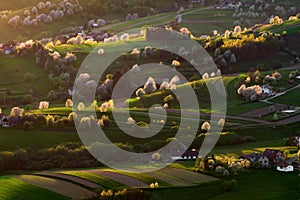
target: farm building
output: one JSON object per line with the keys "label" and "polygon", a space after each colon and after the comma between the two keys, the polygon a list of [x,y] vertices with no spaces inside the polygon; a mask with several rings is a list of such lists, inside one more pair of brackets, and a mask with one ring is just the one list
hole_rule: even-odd
{"label": "farm building", "polygon": [[14,116],[12,117],[4,114],[0,114],[0,126],[4,127],[2,128],[7,128],[17,126],[22,124],[22,117],[20,116]]}
{"label": "farm building", "polygon": [[9,116],[2,114],[0,114],[0,125],[4,128],[9,128],[10,127],[9,122]]}
{"label": "farm building", "polygon": [[250,161],[252,164],[256,162],[259,162],[263,168],[265,168],[269,166],[270,162],[268,157],[261,153],[260,153],[254,152],[256,153],[246,154],[240,157],[240,160],[245,160],[245,159]]}
{"label": "farm building", "polygon": [[192,4],[197,4],[195,3],[202,4],[203,4],[204,1],[202,0],[190,0],[191,5]]}
{"label": "farm building", "polygon": [[285,165],[277,165],[276,170],[282,172],[293,172],[294,171],[294,167],[292,165],[288,165],[284,164]]}
{"label": "farm building", "polygon": [[198,152],[194,149],[191,150],[189,149],[185,151],[180,149],[178,149],[176,150],[171,152],[171,159],[174,160],[196,160],[196,159],[198,156]]}
{"label": "farm building", "polygon": [[261,88],[261,94],[271,94],[272,92],[272,88],[268,85],[262,85]]}
{"label": "farm building", "polygon": [[268,149],[268,148],[264,151],[263,155],[267,156],[270,162],[270,164],[280,163],[284,161],[285,159],[282,152],[280,150]]}

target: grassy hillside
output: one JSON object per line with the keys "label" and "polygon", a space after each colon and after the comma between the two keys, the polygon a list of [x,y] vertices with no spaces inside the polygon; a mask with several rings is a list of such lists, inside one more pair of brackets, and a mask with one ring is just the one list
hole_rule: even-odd
{"label": "grassy hillside", "polygon": [[299,183],[297,180],[297,172],[291,173],[287,173],[289,174],[283,173],[275,172],[275,170],[264,170],[246,174],[244,174],[237,177],[238,185],[237,189],[212,198],[210,199],[215,200],[221,200],[226,199],[237,200],[241,199],[241,195],[245,199],[249,200],[254,199],[282,199],[291,200],[300,198],[299,191],[299,184],[294,183]]}
{"label": "grassy hillside", "polygon": [[298,88],[296,89],[291,91],[281,96],[271,100],[272,102],[284,104],[289,105],[300,106],[299,97],[300,99],[300,88]]}
{"label": "grassy hillside", "polygon": [[211,34],[213,30],[217,30],[223,32],[227,29],[232,29],[234,20],[232,17],[233,12],[234,14],[234,10],[221,10],[210,9],[206,10],[201,10],[194,12],[192,12],[183,16],[183,21],[180,25],[184,27],[187,27],[195,36],[199,36],[203,34]]}
{"label": "grassy hillside", "polygon": [[[16,106],[25,105],[32,102],[34,99],[41,100],[46,98],[48,93],[52,88],[48,80],[48,75],[43,68],[35,64],[35,60],[33,56],[23,57],[15,57],[11,55],[6,55],[4,56],[0,56],[0,92],[1,98],[0,103],[0,107],[4,109],[9,109],[8,104],[12,106]],[[31,76],[30,80],[27,76]],[[7,105],[2,104],[6,103]],[[31,94],[33,97],[32,99]]]}

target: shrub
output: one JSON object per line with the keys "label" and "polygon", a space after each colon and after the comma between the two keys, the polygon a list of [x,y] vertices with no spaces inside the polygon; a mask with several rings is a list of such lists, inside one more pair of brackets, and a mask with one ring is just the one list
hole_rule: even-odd
{"label": "shrub", "polygon": [[53,116],[48,114],[48,116],[46,118],[46,125],[50,127],[52,127],[54,124],[54,117]]}
{"label": "shrub", "polygon": [[36,79],[35,75],[29,72],[28,72],[24,74],[24,78],[26,81],[30,81],[31,82],[35,80]]}
{"label": "shrub", "polygon": [[210,123],[206,121],[206,122],[203,123],[201,127],[201,130],[205,131],[209,131],[211,127],[210,128]]}
{"label": "shrub", "polygon": [[151,77],[150,76],[144,86],[144,91],[149,94],[150,93],[154,92],[154,90],[155,92],[157,88],[156,85],[155,80]]}
{"label": "shrub", "polygon": [[49,102],[45,101],[41,101],[39,104],[39,108],[40,110],[44,109],[48,109],[49,107]]}
{"label": "shrub", "polygon": [[65,107],[72,108],[73,107],[73,103],[71,99],[67,99],[65,103]]}
{"label": "shrub", "polygon": [[160,153],[156,152],[157,153],[153,153],[151,157],[153,159],[151,160],[158,161],[162,158],[161,157]]}
{"label": "shrub", "polygon": [[49,38],[53,37],[54,33],[53,35],[53,32],[49,31],[43,31],[39,34],[38,38],[42,39],[45,38]]}
{"label": "shrub", "polygon": [[23,130],[28,131],[28,130],[32,130],[34,128],[34,124],[32,122],[28,121],[27,121],[25,122],[24,122],[23,126]]}
{"label": "shrub", "polygon": [[4,92],[0,92],[0,102],[1,104],[5,104],[7,99],[7,94]]}
{"label": "shrub", "polygon": [[224,181],[223,186],[224,191],[229,191],[234,190],[237,186],[237,181],[234,179],[233,179],[229,181]]}
{"label": "shrub", "polygon": [[11,109],[10,116],[23,116],[24,112],[24,109],[22,109],[18,107],[14,107]]}
{"label": "shrub", "polygon": [[136,92],[137,93],[135,93],[137,97],[141,97],[142,95],[146,94],[146,93],[143,88],[139,88]]}
{"label": "shrub", "polygon": [[83,128],[89,128],[93,125],[92,124],[90,117],[82,117],[80,121],[80,127]]}
{"label": "shrub", "polygon": [[33,96],[31,94],[28,94],[24,95],[21,101],[23,104],[31,104],[33,101]]}
{"label": "shrub", "polygon": [[77,105],[79,106],[77,107],[79,111],[83,111],[85,108],[85,106],[83,102],[81,102]]}

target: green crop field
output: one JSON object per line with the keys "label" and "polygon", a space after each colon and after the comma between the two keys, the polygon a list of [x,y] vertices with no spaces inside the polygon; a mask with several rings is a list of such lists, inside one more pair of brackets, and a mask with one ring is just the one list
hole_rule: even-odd
{"label": "green crop field", "polygon": [[123,187],[125,187],[126,186],[122,184],[115,181],[99,175],[95,174],[91,172],[83,171],[66,171],[60,173],[70,175],[82,178],[93,182],[97,184],[98,184],[104,188],[109,189],[119,189]]}
{"label": "green crop field", "polygon": [[0,138],[1,142],[0,147],[0,151],[12,151],[18,148],[18,147],[22,148],[33,147],[37,149],[48,148],[58,145],[62,143],[71,142],[79,142],[80,140],[75,129],[71,129],[71,131],[45,131],[37,129],[37,130],[28,131],[24,131],[16,129],[10,129],[0,128]]}
{"label": "green crop field", "polygon": [[219,200],[228,199],[237,200],[241,199],[241,195],[245,199],[249,200],[252,199],[279,199],[292,200],[300,198],[300,187],[298,179],[297,172],[291,173],[281,173],[277,172],[273,169],[269,169],[271,170],[267,170],[257,171],[252,173],[240,175],[236,179],[238,183],[237,189],[214,197],[213,200]]}
{"label": "green crop field", "polygon": [[[25,57],[24,58],[11,56],[12,55],[0,56],[1,73],[0,74],[0,89],[13,90],[13,94],[20,94],[27,93],[32,88],[35,96],[40,97],[44,97],[52,87],[50,85],[47,74],[42,67],[37,66],[33,56]],[[34,81],[26,81],[24,77],[25,73],[30,73],[34,75],[35,79]]]}
{"label": "green crop field", "polygon": [[[211,34],[213,30],[216,30],[220,32],[225,32],[225,30],[232,30],[234,27],[233,23],[235,19],[231,16],[235,13],[235,9],[207,9],[203,10],[199,9],[201,10],[195,10],[183,16],[183,21],[181,25],[188,28],[193,34],[193,35],[198,36],[206,34]],[[254,24],[259,22],[258,18],[255,20],[251,20],[251,24],[252,22]]]}
{"label": "green crop field", "polygon": [[286,93],[285,94],[271,100],[271,102],[279,103],[293,106],[300,106],[300,100],[299,102],[300,94],[300,88],[297,88],[293,90]]}
{"label": "green crop field", "polygon": [[55,199],[60,200],[71,199],[53,192],[52,192],[48,190],[37,187],[24,182],[18,179],[10,177],[2,177],[4,176],[0,177],[0,199],[5,200],[27,199],[34,200],[41,200],[39,199],[51,200]]}

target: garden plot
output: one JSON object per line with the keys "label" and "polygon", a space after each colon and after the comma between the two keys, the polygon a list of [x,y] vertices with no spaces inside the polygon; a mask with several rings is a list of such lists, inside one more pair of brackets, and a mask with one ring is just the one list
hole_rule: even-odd
{"label": "garden plot", "polygon": [[41,177],[33,175],[23,175],[15,177],[17,178],[32,185],[33,185],[44,188],[63,195],[69,197],[73,199],[92,198],[97,196],[97,194],[87,189],[66,181],[51,178]]}
{"label": "garden plot", "polygon": [[51,178],[55,178],[62,179],[67,181],[72,182],[78,185],[81,185],[88,188],[100,188],[100,185],[97,184],[92,182],[85,179],[70,175],[55,173],[41,172],[43,173],[36,173],[35,175],[47,177]]}

